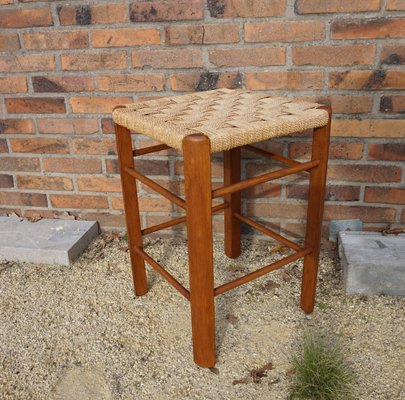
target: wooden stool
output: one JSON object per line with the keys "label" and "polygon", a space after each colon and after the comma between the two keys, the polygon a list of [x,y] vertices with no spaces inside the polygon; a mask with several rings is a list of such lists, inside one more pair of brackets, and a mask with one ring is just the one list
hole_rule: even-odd
{"label": "wooden stool", "polygon": [[[135,292],[138,297],[147,293],[145,261],[157,271],[191,303],[191,313],[194,360],[200,367],[213,367],[215,363],[215,344],[214,297],[296,260],[304,257],[303,279],[301,293],[301,308],[308,313],[313,312],[317,276],[330,130],[330,109],[318,104],[270,96],[263,93],[241,90],[221,89],[147,101],[116,107],[113,112],[116,131],[116,136]],[[240,191],[255,185],[302,171],[309,171],[309,193],[305,245],[302,247],[241,214]],[[294,253],[278,261],[218,287],[214,287],[213,264],[212,214],[224,209],[225,237],[225,254],[233,259],[240,255],[240,221],[246,223],[293,249]],[[187,222],[189,270],[189,291],[143,250],[142,236],[183,222]],[[174,147],[184,153],[185,200],[177,196],[139,172],[134,168],[134,157],[163,150]],[[186,217],[177,218],[145,229],[141,228],[137,195],[136,179],[140,181],[176,204],[186,212]],[[253,143],[302,131],[313,128],[312,157],[309,162],[299,162],[253,147]],[[285,168],[240,181],[240,148],[286,164]],[[211,187],[211,153],[224,151],[224,186],[213,191]],[[130,130],[151,137],[163,144],[133,150]],[[212,200],[218,197],[224,197],[224,203],[213,207]]]}

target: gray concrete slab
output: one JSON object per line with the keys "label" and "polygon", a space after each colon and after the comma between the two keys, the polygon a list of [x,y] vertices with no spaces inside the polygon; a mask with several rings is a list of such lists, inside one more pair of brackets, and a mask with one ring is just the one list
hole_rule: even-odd
{"label": "gray concrete slab", "polygon": [[331,241],[336,242],[337,240],[338,233],[342,231],[362,231],[363,227],[363,222],[359,219],[352,219],[350,220],[331,220],[329,224],[329,241]]}
{"label": "gray concrete slab", "polygon": [[99,233],[98,223],[94,221],[60,220],[61,219],[42,219],[34,223],[28,221],[17,217],[0,217],[0,259],[12,261],[17,261],[48,264],[53,264],[68,265],[78,257],[90,243]]}
{"label": "gray concrete slab", "polygon": [[405,235],[384,235],[380,233],[362,232],[339,232],[339,253],[343,270],[346,289],[346,293],[367,294],[377,294],[405,296]]}

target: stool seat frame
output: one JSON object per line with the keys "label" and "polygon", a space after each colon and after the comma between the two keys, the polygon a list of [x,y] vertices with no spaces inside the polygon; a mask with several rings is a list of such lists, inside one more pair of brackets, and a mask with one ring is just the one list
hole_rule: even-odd
{"label": "stool seat frame", "polygon": [[[174,194],[135,169],[134,157],[169,149],[169,145],[161,144],[139,149],[133,149],[130,129],[115,123],[116,138],[130,253],[135,294],[140,297],[148,292],[145,265],[145,261],[159,273],[191,303],[191,312],[194,363],[202,367],[213,367],[216,361],[215,342],[215,316],[214,297],[219,295],[299,259],[304,258],[300,306],[305,312],[311,313],[314,307],[321,234],[329,144],[331,111],[329,107],[323,106],[330,116],[327,125],[313,130],[312,145],[312,155],[310,161],[300,162],[260,149],[252,145],[241,146],[224,152],[224,186],[211,190],[211,158],[210,139],[202,134],[191,134],[183,139],[185,199]],[[241,190],[299,172],[309,172],[309,187],[305,244],[300,246],[263,225],[241,214]],[[246,275],[214,288],[213,257],[212,213],[224,211],[224,253],[231,258],[237,258],[241,251],[240,242],[241,238],[240,223],[243,222],[278,241],[293,250],[292,254]],[[187,226],[189,273],[189,289],[186,288],[143,250],[142,236],[185,222]],[[141,182],[185,210],[186,215],[151,227],[141,229],[136,180]],[[259,175],[245,180],[241,180],[241,148],[259,155],[286,164],[285,168]],[[224,197],[224,202],[213,207],[212,200],[219,197]]]}

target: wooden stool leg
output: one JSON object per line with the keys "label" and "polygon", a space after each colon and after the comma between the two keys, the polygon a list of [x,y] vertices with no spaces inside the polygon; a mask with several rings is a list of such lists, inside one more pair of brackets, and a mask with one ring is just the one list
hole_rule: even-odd
{"label": "wooden stool leg", "polygon": [[144,260],[136,254],[134,250],[135,246],[142,247],[142,240],[140,219],[137,193],[136,180],[125,172],[126,167],[134,168],[134,164],[131,135],[130,131],[126,128],[119,125],[115,124],[116,139],[119,162],[126,221],[127,226],[128,238],[130,253],[135,294],[139,296],[146,294],[148,290]]}
{"label": "wooden stool leg", "polygon": [[[310,171],[308,205],[305,246],[312,248],[312,252],[304,257],[304,263],[301,296],[301,307],[305,312],[310,313],[313,311],[314,307],[320,247],[322,223],[327,170],[330,130],[330,118],[327,126],[320,128],[314,129],[312,149],[312,160],[319,160],[320,164],[315,168]],[[330,109],[328,109],[330,116]]]}
{"label": "wooden stool leg", "polygon": [[[229,207],[224,212],[224,231],[225,253],[229,258],[238,258],[241,252],[240,241],[240,221],[232,215],[236,212],[240,214],[241,210],[241,192],[235,192],[225,196],[225,201],[229,203]],[[224,185],[235,183],[240,181],[241,167],[240,152],[240,148],[235,148],[224,152]]]}
{"label": "wooden stool leg", "polygon": [[194,362],[200,366],[208,368],[215,366],[215,326],[214,293],[213,260],[212,221],[211,166],[210,143],[209,138],[204,135],[197,134],[186,136],[183,141],[185,188],[187,223],[190,288],[190,296]]}

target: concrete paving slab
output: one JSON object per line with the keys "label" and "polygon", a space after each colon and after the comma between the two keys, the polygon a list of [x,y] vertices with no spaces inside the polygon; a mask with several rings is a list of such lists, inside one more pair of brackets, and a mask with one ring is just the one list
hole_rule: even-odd
{"label": "concrete paving slab", "polygon": [[344,274],[344,279],[347,293],[366,294],[381,294],[388,295],[405,296],[405,235],[384,235],[380,233],[362,232],[339,232],[339,253]]}
{"label": "concrete paving slab", "polygon": [[28,221],[17,217],[0,217],[0,259],[12,261],[17,261],[48,264],[70,265],[84,250],[89,244],[99,233],[98,225],[96,221],[84,221],[52,219],[42,219],[34,223]]}
{"label": "concrete paving slab", "polygon": [[352,219],[350,220],[331,220],[329,224],[329,241],[337,242],[338,233],[342,231],[362,231],[363,227],[363,222],[359,219]]}

